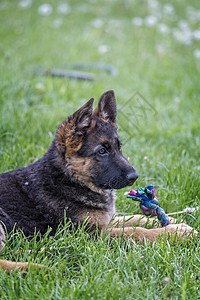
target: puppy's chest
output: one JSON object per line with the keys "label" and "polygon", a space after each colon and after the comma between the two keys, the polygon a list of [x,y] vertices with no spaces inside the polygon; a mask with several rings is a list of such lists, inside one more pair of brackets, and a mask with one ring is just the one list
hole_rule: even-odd
{"label": "puppy's chest", "polygon": [[84,209],[75,216],[75,219],[80,223],[88,222],[96,227],[101,230],[102,229],[104,229],[105,230],[111,221],[113,217],[115,214],[115,209],[113,206],[113,209],[111,209],[108,211],[92,209]]}
{"label": "puppy's chest", "polygon": [[91,195],[89,192],[88,195],[83,195],[79,194],[76,198],[72,194],[67,197],[63,199],[48,202],[48,210],[53,210],[56,215],[58,219],[62,220],[65,216],[67,221],[71,221],[75,226],[84,223],[84,221],[89,220],[90,223],[97,224],[99,228],[107,227],[112,218],[115,213],[115,194],[109,191],[108,195],[104,196],[100,195]]}

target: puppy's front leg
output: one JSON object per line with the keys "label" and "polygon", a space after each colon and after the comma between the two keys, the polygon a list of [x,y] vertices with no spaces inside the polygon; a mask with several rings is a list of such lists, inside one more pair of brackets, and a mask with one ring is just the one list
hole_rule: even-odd
{"label": "puppy's front leg", "polygon": [[112,226],[117,227],[115,228],[122,227],[131,227],[135,225],[138,226],[143,226],[147,223],[151,225],[152,225],[155,219],[154,220],[146,217],[144,215],[138,214],[137,215],[121,216],[116,216],[112,222]]}
{"label": "puppy's front leg", "polygon": [[[0,258],[0,268],[4,270],[9,274],[12,271],[21,271],[28,272],[30,264],[30,263],[26,262],[16,262],[5,260],[1,260]],[[1,251],[3,247],[5,242],[6,242],[6,235],[4,230],[1,224],[0,225],[0,251]],[[46,268],[50,273],[51,271],[47,266],[35,263],[31,263],[31,266],[32,265],[34,269]]]}
{"label": "puppy's front leg", "polygon": [[[131,227],[135,225],[140,227],[143,226],[147,224],[149,225],[153,225],[157,222],[159,224],[158,218],[154,217],[149,218],[143,215],[139,214],[135,215],[123,216],[116,216],[113,220],[111,225],[117,228],[120,227]],[[171,223],[174,224],[178,221],[177,220],[171,217],[169,218]]]}
{"label": "puppy's front leg", "polygon": [[160,236],[165,236],[169,238],[174,235],[176,237],[183,240],[197,236],[198,232],[196,231],[191,227],[183,223],[181,224],[172,224],[165,227],[152,229],[148,229],[140,227],[132,227],[116,228],[112,228],[106,231],[109,231],[111,237],[116,237],[123,236],[123,238],[126,238],[131,237],[137,242],[144,242],[145,239],[150,240],[148,241],[153,242],[157,241]]}

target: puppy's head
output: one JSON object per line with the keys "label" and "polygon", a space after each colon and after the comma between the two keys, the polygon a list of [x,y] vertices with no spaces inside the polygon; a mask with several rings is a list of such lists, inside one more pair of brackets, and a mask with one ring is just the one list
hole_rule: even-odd
{"label": "puppy's head", "polygon": [[65,120],[58,128],[56,136],[56,143],[59,154],[64,160],[66,171],[73,179],[95,191],[107,189],[119,189],[128,185],[132,185],[138,176],[136,172],[126,158],[122,155],[121,142],[117,133],[117,127],[116,118],[117,114],[115,97],[113,91],[108,91],[101,96],[97,108],[92,112],[92,107],[94,99],[90,99],[88,102],[72,115]]}

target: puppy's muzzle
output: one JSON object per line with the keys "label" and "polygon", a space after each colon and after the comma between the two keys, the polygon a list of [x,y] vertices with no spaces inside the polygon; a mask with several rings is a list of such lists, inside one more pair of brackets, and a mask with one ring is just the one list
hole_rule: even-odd
{"label": "puppy's muzzle", "polygon": [[137,179],[139,177],[136,171],[133,171],[129,173],[126,175],[127,182],[128,180],[128,185],[132,185]]}

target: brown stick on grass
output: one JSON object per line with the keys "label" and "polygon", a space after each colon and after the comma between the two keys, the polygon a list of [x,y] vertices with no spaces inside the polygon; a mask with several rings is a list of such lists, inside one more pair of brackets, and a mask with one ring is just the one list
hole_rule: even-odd
{"label": "brown stick on grass", "polygon": [[77,71],[64,70],[60,70],[46,69],[48,70],[44,70],[38,71],[35,73],[35,75],[40,76],[45,76],[60,77],[64,77],[77,79],[84,80],[95,80],[97,77],[93,73]]}

